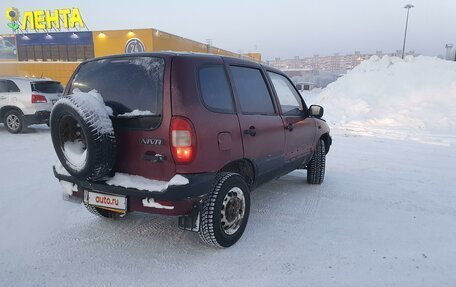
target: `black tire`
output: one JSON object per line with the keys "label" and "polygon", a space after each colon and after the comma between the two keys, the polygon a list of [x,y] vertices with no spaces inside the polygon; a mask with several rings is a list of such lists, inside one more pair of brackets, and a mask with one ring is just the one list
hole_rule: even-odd
{"label": "black tire", "polygon": [[17,134],[21,133],[24,127],[24,125],[23,114],[19,111],[15,110],[11,110],[6,113],[3,119],[4,124],[7,131],[13,134]]}
{"label": "black tire", "polygon": [[310,184],[320,184],[323,182],[325,173],[325,168],[326,154],[324,141],[320,139],[318,143],[314,154],[311,160],[307,166],[307,182]]}
{"label": "black tire", "polygon": [[[116,160],[117,146],[112,123],[106,110],[103,103],[96,100],[90,94],[78,94],[65,97],[61,99],[54,105],[50,119],[50,125],[52,141],[57,155],[64,168],[73,176],[82,180],[98,180],[108,175],[112,169]],[[65,150],[65,143],[80,144],[81,158],[76,162],[70,155],[71,152]]]}
{"label": "black tire", "polygon": [[115,220],[123,218],[127,215],[126,214],[125,212],[124,214],[111,211],[93,206],[86,203],[84,203],[84,205],[88,211],[95,215],[99,217],[111,219],[115,219]]}
{"label": "black tire", "polygon": [[[250,196],[249,188],[243,177],[236,173],[222,172],[217,177],[210,195],[203,201],[200,216],[200,225],[199,234],[202,241],[210,245],[223,248],[231,246],[239,240],[245,230],[248,220],[250,209]],[[225,223],[230,215],[239,219],[233,219],[233,224],[230,229]],[[242,199],[240,192],[242,192],[243,200],[244,204],[241,203]],[[231,192],[230,200],[226,200]],[[230,210],[235,212],[227,212]]]}

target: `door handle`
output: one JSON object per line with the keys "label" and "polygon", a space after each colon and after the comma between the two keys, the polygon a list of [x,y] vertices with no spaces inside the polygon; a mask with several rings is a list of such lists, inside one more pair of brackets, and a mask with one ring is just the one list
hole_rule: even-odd
{"label": "door handle", "polygon": [[254,126],[250,126],[249,129],[245,130],[244,129],[244,134],[247,134],[251,136],[255,136],[256,134],[256,130]]}
{"label": "door handle", "polygon": [[293,124],[292,123],[288,123],[285,127],[285,129],[289,130],[290,131],[294,130],[293,129]]}
{"label": "door handle", "polygon": [[143,156],[143,160],[152,162],[153,163],[157,163],[162,162],[167,160],[166,156],[159,154],[150,154],[146,152]]}
{"label": "door handle", "polygon": [[1,96],[0,99],[1,100],[5,100],[7,98],[5,96]]}

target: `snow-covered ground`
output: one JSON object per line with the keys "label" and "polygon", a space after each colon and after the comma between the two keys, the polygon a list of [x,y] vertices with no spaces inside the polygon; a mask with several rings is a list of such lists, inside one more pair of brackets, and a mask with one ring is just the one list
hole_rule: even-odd
{"label": "snow-covered ground", "polygon": [[62,201],[60,184],[52,177],[51,166],[56,160],[47,127],[34,127],[25,134],[11,136],[0,124],[0,192],[0,286],[212,286],[399,286],[453,286],[456,281],[456,190],[453,178],[456,173],[456,149],[454,145],[444,146],[427,144],[413,141],[357,136],[342,130],[333,130],[334,144],[329,156],[325,182],[320,187],[305,184],[305,171],[296,171],[261,187],[252,194],[252,209],[248,226],[241,240],[231,248],[222,250],[203,246],[196,234],[178,229],[176,218],[139,214],[131,214],[121,221],[110,221],[95,217],[79,205]]}

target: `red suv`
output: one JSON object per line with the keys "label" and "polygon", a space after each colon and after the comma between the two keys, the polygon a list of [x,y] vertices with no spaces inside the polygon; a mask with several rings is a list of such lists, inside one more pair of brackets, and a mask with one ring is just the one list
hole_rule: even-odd
{"label": "red suv", "polygon": [[110,218],[121,218],[133,211],[179,216],[179,227],[198,232],[205,243],[221,247],[231,246],[240,238],[247,224],[250,208],[250,192],[260,185],[297,169],[307,169],[307,183],[319,184],[324,180],[325,158],[332,142],[326,122],[322,118],[323,108],[315,105],[308,107],[288,77],[278,70],[255,62],[216,55],[166,52],[104,57],[82,63],[73,74],[61,98],[53,108],[51,116],[51,131],[53,144],[59,160],[54,167],[54,173],[63,187],[65,199],[84,203],[88,210],[99,216]]}

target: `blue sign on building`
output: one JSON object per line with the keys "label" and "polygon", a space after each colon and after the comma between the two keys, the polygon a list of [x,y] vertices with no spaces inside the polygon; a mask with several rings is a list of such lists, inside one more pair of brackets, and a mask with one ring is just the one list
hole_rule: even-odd
{"label": "blue sign on building", "polygon": [[17,51],[19,61],[83,61],[94,57],[93,35],[91,31],[76,31],[74,32],[60,32],[38,33],[32,33],[16,34]]}
{"label": "blue sign on building", "polygon": [[18,47],[22,46],[41,45],[93,45],[93,39],[91,31],[83,31],[79,32],[64,32],[42,33],[38,33],[16,34],[16,42]]}

